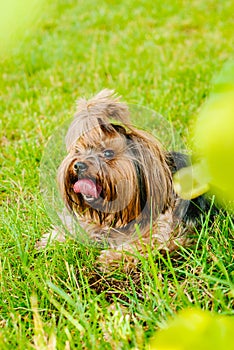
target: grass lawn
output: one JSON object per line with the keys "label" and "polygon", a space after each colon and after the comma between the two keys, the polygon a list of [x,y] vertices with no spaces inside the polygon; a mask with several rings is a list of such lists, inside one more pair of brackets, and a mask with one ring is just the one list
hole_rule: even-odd
{"label": "grass lawn", "polygon": [[[233,23],[234,3],[230,0],[155,1],[149,0],[108,0],[97,2],[90,0],[48,1],[36,26],[28,30],[6,51],[0,52],[1,125],[0,130],[1,154],[1,228],[0,263],[0,349],[144,349],[150,336],[157,330],[165,326],[168,319],[182,309],[193,306],[227,315],[234,315],[233,227],[229,216],[218,220],[211,229],[205,220],[196,247],[179,251],[178,256],[164,257],[156,253],[141,261],[136,272],[126,275],[121,269],[105,275],[93,268],[99,252],[93,247],[82,246],[71,240],[62,245],[56,244],[41,252],[35,250],[34,245],[44,232],[48,232],[51,224],[39,190],[39,173],[40,161],[47,142],[54,129],[74,114],[76,99],[81,96],[89,97],[103,88],[115,89],[126,102],[139,104],[154,109],[171,122],[186,144],[190,143],[188,130],[193,124],[200,107],[209,93],[212,78],[233,54]],[[143,127],[144,121],[134,120]]]}

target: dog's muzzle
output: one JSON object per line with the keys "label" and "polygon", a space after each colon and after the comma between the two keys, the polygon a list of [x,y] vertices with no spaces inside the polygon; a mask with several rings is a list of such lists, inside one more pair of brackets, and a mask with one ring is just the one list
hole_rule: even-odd
{"label": "dog's muzzle", "polygon": [[73,166],[75,171],[77,172],[77,173],[86,171],[88,169],[88,165],[86,163],[82,162],[76,162]]}

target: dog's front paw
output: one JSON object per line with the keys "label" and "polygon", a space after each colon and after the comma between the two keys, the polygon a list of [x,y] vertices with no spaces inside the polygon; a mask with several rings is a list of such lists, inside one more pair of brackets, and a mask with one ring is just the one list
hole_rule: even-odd
{"label": "dog's front paw", "polygon": [[123,253],[122,251],[118,251],[113,249],[109,249],[105,250],[102,250],[98,260],[99,263],[104,265],[108,265],[114,262],[120,263],[122,261],[123,257]]}
{"label": "dog's front paw", "polygon": [[101,271],[107,273],[105,272],[110,272],[119,268],[123,270],[124,272],[128,272],[131,271],[136,268],[137,263],[139,259],[131,252],[127,252],[121,249],[121,250],[108,249],[106,250],[102,250],[100,255],[98,259],[98,266]]}
{"label": "dog's front paw", "polygon": [[35,247],[38,250],[43,249],[49,244],[55,241],[64,242],[66,238],[65,239],[65,235],[63,232],[59,232],[59,231],[55,229],[50,232],[45,234],[44,234],[38,242],[36,242]]}

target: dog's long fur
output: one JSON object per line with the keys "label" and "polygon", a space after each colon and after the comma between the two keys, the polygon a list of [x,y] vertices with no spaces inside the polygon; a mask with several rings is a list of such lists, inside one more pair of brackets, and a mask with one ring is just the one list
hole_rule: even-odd
{"label": "dog's long fur", "polygon": [[[200,197],[191,202],[183,200],[174,193],[172,179],[173,174],[179,169],[187,165],[186,157],[178,153],[167,153],[156,139],[147,132],[137,129],[130,124],[128,107],[110,90],[104,90],[89,101],[83,99],[78,101],[77,112],[66,136],[66,145],[68,153],[58,170],[58,179],[59,189],[66,207],[88,234],[91,240],[105,243],[111,248],[130,250],[132,246],[140,250],[144,244],[152,244],[159,249],[175,250],[179,245],[186,245],[189,241],[189,234],[193,231],[202,214],[208,211],[210,204],[204,197]],[[93,197],[87,195],[91,190]],[[91,187],[87,191],[87,186]]]}

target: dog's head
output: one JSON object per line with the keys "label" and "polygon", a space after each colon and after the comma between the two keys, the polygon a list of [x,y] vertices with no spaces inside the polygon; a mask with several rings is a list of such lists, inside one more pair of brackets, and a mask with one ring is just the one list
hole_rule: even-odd
{"label": "dog's head", "polygon": [[79,217],[84,217],[89,222],[116,228],[123,228],[132,223],[138,223],[142,224],[149,220],[154,219],[168,207],[171,198],[172,184],[171,173],[167,164],[165,154],[159,142],[145,132],[132,127],[128,118],[129,114],[127,106],[119,101],[112,91],[104,90],[89,101],[83,100],[78,101],[78,107],[77,112],[66,136],[67,156],[63,161],[58,172],[58,180],[61,193],[68,208]]}

